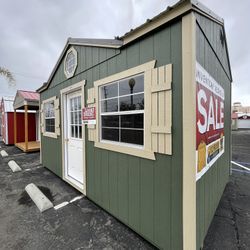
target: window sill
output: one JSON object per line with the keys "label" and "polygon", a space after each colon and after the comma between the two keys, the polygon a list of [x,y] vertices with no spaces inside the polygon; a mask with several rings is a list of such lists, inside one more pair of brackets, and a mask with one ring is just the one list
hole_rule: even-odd
{"label": "window sill", "polygon": [[44,131],[43,136],[53,138],[57,138],[57,134],[55,133],[49,132],[45,132]]}
{"label": "window sill", "polygon": [[108,143],[99,142],[95,142],[95,147],[96,147],[107,150],[117,152],[126,154],[139,157],[142,158],[150,159],[151,160],[155,160],[155,156],[154,152],[148,151],[144,149],[135,148],[133,147],[129,147],[118,145],[116,145]]}

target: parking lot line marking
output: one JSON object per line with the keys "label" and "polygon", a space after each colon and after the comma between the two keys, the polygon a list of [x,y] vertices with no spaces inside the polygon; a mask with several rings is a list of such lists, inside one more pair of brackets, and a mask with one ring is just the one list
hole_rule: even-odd
{"label": "parking lot line marking", "polygon": [[2,157],[7,157],[8,155],[8,154],[5,150],[1,150],[0,154],[1,154]]}
{"label": "parking lot line marking", "polygon": [[35,170],[43,167],[41,165],[37,165],[39,166],[36,166],[32,168],[25,169],[24,172],[26,172],[34,170]]}
{"label": "parking lot line marking", "polygon": [[54,207],[55,210],[57,210],[69,204],[69,202],[65,201],[67,202],[63,202],[55,206]]}
{"label": "parking lot line marking", "polygon": [[13,160],[12,160],[8,162],[8,166],[11,168],[12,172],[17,172],[22,170],[18,164]]}
{"label": "parking lot line marking", "polygon": [[71,199],[69,203],[71,203],[78,200],[82,199],[84,196],[85,195],[81,195],[79,196],[78,196],[72,199],[72,201]]}
{"label": "parking lot line marking", "polygon": [[236,169],[232,168],[233,171],[247,174],[250,174],[250,172],[246,170],[244,170]]}
{"label": "parking lot line marking", "polygon": [[231,161],[231,163],[237,166],[242,168],[243,169],[244,169],[248,171],[250,171],[250,168],[248,168],[234,161]]}
{"label": "parking lot line marking", "polygon": [[85,196],[83,195],[79,195],[81,196],[77,196],[68,202],[68,201],[63,202],[55,206],[54,207],[55,210],[57,210],[68,205],[69,204],[81,199]]}

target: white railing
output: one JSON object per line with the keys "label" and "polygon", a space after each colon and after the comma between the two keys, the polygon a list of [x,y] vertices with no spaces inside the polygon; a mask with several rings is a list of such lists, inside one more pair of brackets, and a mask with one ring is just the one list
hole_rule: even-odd
{"label": "white railing", "polygon": [[231,163],[245,170],[250,171],[250,168],[248,168],[234,161],[231,161]]}

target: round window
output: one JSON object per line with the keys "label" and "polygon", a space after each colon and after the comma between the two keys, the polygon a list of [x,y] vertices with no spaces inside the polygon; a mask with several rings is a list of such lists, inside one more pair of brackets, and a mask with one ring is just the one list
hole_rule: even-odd
{"label": "round window", "polygon": [[74,74],[76,69],[77,63],[77,51],[72,47],[73,48],[69,49],[66,55],[65,60],[65,74],[67,78],[72,77]]}

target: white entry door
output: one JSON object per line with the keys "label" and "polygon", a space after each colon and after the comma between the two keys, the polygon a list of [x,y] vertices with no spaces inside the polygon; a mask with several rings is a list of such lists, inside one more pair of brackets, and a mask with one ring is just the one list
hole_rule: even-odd
{"label": "white entry door", "polygon": [[72,184],[83,191],[85,190],[85,182],[84,184],[85,176],[85,168],[83,156],[84,156],[83,151],[84,150],[83,145],[83,136],[81,115],[82,109],[82,91],[66,94],[65,98],[66,103],[64,112],[65,116],[64,129],[65,133],[64,138],[65,136],[65,178]]}

